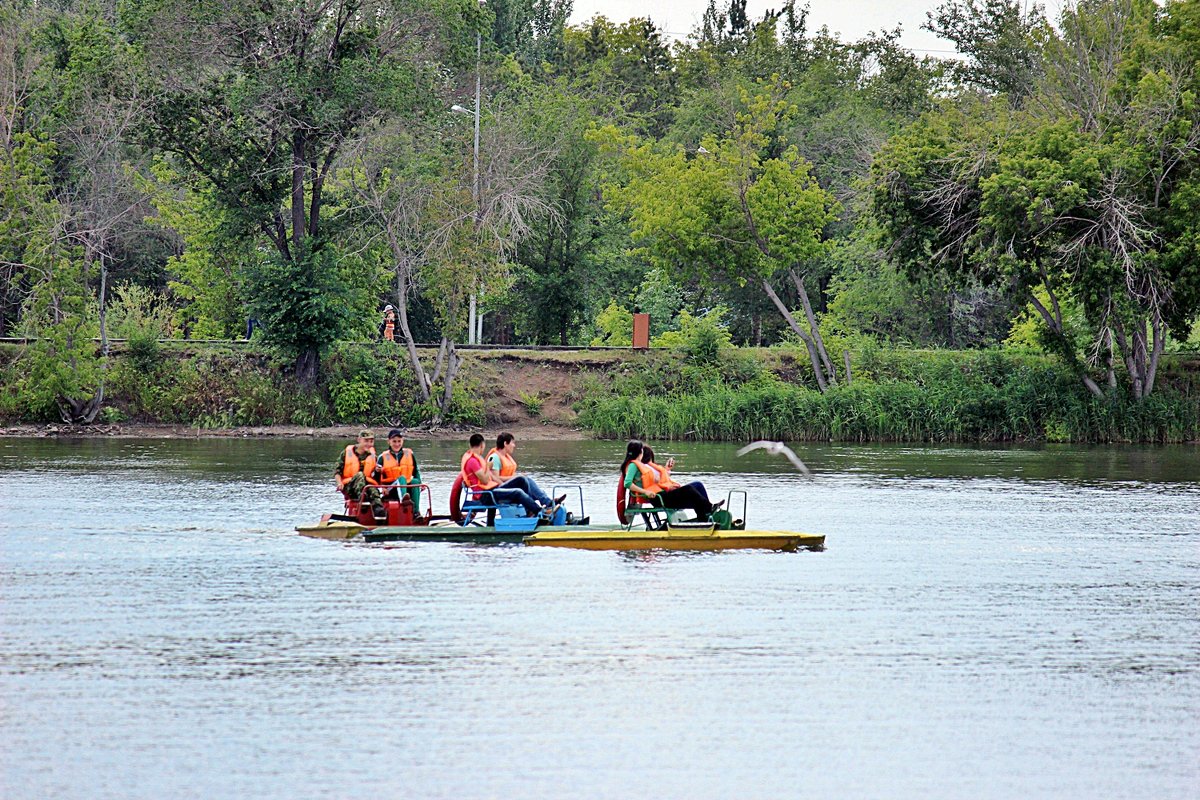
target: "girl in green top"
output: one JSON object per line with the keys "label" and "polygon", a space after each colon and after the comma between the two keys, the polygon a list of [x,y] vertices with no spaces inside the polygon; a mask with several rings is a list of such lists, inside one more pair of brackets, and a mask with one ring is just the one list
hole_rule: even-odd
{"label": "girl in green top", "polygon": [[640,440],[632,440],[628,443],[625,459],[621,469],[625,489],[640,500],[664,508],[693,510],[699,519],[708,519],[713,511],[723,503],[712,504],[709,499],[705,488],[701,482],[695,481],[674,489],[651,491],[645,489],[641,470],[638,465],[644,461],[644,446]]}

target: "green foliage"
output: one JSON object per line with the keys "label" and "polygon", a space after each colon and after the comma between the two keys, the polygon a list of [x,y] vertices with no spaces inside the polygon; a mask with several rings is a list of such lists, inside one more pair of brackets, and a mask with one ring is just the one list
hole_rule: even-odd
{"label": "green foliage", "polygon": [[579,423],[601,437],[712,440],[910,441],[965,442],[979,441],[1180,442],[1195,438],[1200,431],[1200,401],[1193,395],[1165,392],[1140,405],[1127,395],[1102,401],[1083,394],[1069,371],[1010,363],[1001,357],[947,369],[944,361],[932,369],[920,369],[921,380],[856,381],[852,386],[837,386],[824,393],[774,382],[747,389],[718,388],[667,397],[612,395],[580,404]]}
{"label": "green foliage", "polygon": [[599,313],[595,321],[596,335],[590,343],[594,346],[631,346],[632,338],[633,316],[629,310],[613,301]]}
{"label": "green foliage", "polygon": [[157,214],[153,222],[177,234],[182,241],[182,252],[169,258],[164,266],[171,292],[183,303],[177,312],[181,327],[193,338],[239,338],[245,330],[245,316],[241,293],[243,267],[255,258],[253,239],[231,235],[231,215],[215,198],[212,188],[203,184],[195,188],[180,188],[185,176],[173,169],[164,160],[158,160],[151,169],[152,179],[146,179],[142,185],[149,193]]}
{"label": "green foliage", "polygon": [[344,380],[333,383],[330,387],[330,391],[338,421],[350,423],[367,418],[375,402],[375,392],[370,384],[361,378],[356,378],[349,381]]}
{"label": "green foliage", "polygon": [[126,354],[130,364],[136,370],[146,373],[152,372],[160,364],[162,357],[162,350],[157,337],[150,333],[135,330],[126,343]]}
{"label": "green foliage", "polygon": [[529,393],[519,390],[518,395],[519,400],[531,416],[540,416],[544,400],[543,396],[539,392]]}
{"label": "green foliage", "polygon": [[345,342],[338,345],[331,353],[326,363],[326,375],[337,418],[347,423],[394,424],[414,425],[433,417],[435,412],[420,403],[415,380],[404,353],[400,348],[378,344],[367,345]]}
{"label": "green foliage", "polygon": [[636,306],[640,312],[650,314],[650,332],[652,337],[660,335],[675,327],[676,320],[684,304],[684,294],[680,286],[674,282],[666,271],[660,268],[653,268],[647,272],[635,298]]}
{"label": "green foliage", "polygon": [[349,273],[354,267],[339,262],[333,247],[314,252],[306,250],[293,259],[285,259],[273,254],[252,262],[247,272],[248,310],[264,324],[264,343],[280,350],[287,358],[298,359],[308,354],[324,354],[349,324],[355,308],[353,286]]}
{"label": "green foliage", "polygon": [[629,215],[632,236],[656,265],[709,284],[757,282],[822,255],[821,230],[834,218],[837,202],[811,178],[810,165],[794,147],[785,147],[778,156],[770,156],[773,149],[780,148],[779,133],[791,108],[766,89],[757,94],[743,93],[737,127],[726,137],[708,136],[700,142],[706,153],[689,154],[681,148],[658,147],[623,135],[611,127],[593,134],[610,152],[619,153],[627,179],[606,189],[612,204]]}
{"label": "green foliage", "polygon": [[172,338],[174,331],[170,301],[165,293],[131,283],[125,283],[114,286],[107,310],[107,323],[110,337],[131,339],[141,336],[156,339]]}
{"label": "green foliage", "polygon": [[30,405],[43,406],[53,403],[57,406],[64,422],[90,422],[99,409],[93,403],[101,390],[106,364],[94,339],[99,333],[95,302],[88,288],[89,269],[76,248],[68,250],[52,245],[48,249],[49,275],[34,293],[25,316],[26,335],[38,338],[29,347],[25,355],[25,375],[22,391],[31,395]]}
{"label": "green foliage", "polygon": [[679,330],[664,333],[653,341],[654,346],[671,347],[682,351],[688,364],[710,364],[719,361],[731,346],[731,336],[724,322],[729,310],[720,306],[703,315],[695,316],[684,310],[679,317]]}

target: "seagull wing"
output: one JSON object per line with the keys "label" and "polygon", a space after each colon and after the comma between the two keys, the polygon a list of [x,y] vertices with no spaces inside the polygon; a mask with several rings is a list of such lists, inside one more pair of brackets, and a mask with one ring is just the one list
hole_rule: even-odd
{"label": "seagull wing", "polygon": [[784,453],[795,467],[806,476],[810,476],[811,474],[805,463],[791,450],[787,447],[783,448]]}
{"label": "seagull wing", "polygon": [[761,449],[766,449],[770,450],[775,443],[767,441],[757,441],[743,447],[737,451],[737,456],[743,456],[754,450]]}

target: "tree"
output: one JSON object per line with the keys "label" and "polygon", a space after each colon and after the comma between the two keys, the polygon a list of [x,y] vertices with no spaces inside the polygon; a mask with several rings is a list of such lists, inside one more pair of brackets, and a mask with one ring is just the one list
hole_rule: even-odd
{"label": "tree", "polygon": [[[0,245],[5,245],[6,275],[20,275],[20,288],[29,294],[24,303],[24,329],[39,340],[28,352],[27,378],[31,392],[52,398],[64,421],[90,423],[97,417],[103,402],[109,349],[106,321],[106,303],[114,251],[146,213],[145,197],[130,176],[139,170],[141,154],[131,147],[131,133],[143,106],[137,92],[124,86],[132,70],[131,54],[113,28],[96,12],[47,16],[36,11],[26,18],[6,10],[0,14],[0,77],[4,98],[0,102],[3,154],[0,164],[13,210],[0,216]],[[98,352],[91,339],[99,334]]]}
{"label": "tree", "polygon": [[[1172,254],[1195,246],[1195,226],[1176,214],[1194,198],[1200,155],[1200,124],[1187,93],[1160,71],[1142,71],[1128,100],[1085,104],[1092,111],[1050,116],[1012,111],[1002,100],[975,103],[929,115],[885,146],[874,166],[874,211],[893,243],[893,254],[916,275],[942,269],[992,285],[1004,285],[1024,296],[1046,324],[1062,354],[1078,368],[1082,382],[1098,398],[1106,394],[1086,367],[1103,364],[1110,389],[1116,386],[1114,359],[1124,363],[1134,398],[1141,399],[1153,392],[1158,364],[1165,342],[1168,318],[1184,328],[1197,315],[1197,299],[1191,292],[1197,264],[1173,260]],[[1063,310],[1068,297],[1082,307],[1093,332],[1089,352],[1077,353]]]}
{"label": "tree", "polygon": [[[609,148],[623,150],[621,161],[628,178],[608,189],[612,203],[628,214],[634,239],[653,262],[679,275],[693,275],[706,285],[757,283],[808,349],[818,384],[823,392],[837,377],[823,343],[804,279],[805,269],[820,259],[825,250],[821,230],[835,218],[838,203],[811,177],[811,165],[791,146],[774,156],[766,155],[779,147],[778,132],[790,108],[774,92],[766,92],[743,96],[744,109],[733,132],[725,137],[707,136],[695,153],[640,143],[609,128],[606,134]],[[801,327],[772,284],[781,277],[790,281],[802,303],[807,325]]]}
{"label": "tree", "polygon": [[939,36],[953,42],[958,52],[967,57],[965,61],[954,61],[954,73],[965,84],[1008,96],[1011,103],[1018,106],[1033,92],[1044,65],[1039,49],[1039,39],[1047,26],[1041,7],[1035,3],[1031,6],[1022,0],[949,0],[927,15],[927,21],[922,27]]}
{"label": "tree", "polygon": [[[433,123],[414,131],[411,126],[390,126],[363,137],[351,154],[346,177],[357,197],[371,233],[378,236],[391,267],[399,327],[423,402],[431,401],[435,383],[442,380],[441,416],[449,411],[458,363],[453,341],[463,329],[463,302],[474,286],[500,294],[508,285],[506,261],[519,241],[529,234],[531,217],[554,215],[541,194],[554,153],[525,137],[518,114],[500,113],[481,130],[480,175],[476,198],[473,175],[466,170],[463,156],[438,144],[453,140]],[[410,322],[410,298],[418,290],[429,296],[442,331],[442,342],[432,374],[427,373],[420,360]]]}
{"label": "tree", "polygon": [[245,236],[261,235],[274,251],[271,261],[258,263],[258,291],[275,290],[280,294],[257,294],[247,299],[258,315],[287,322],[266,328],[267,338],[295,357],[296,374],[303,384],[315,381],[321,353],[341,331],[345,316],[333,313],[332,300],[319,300],[304,288],[319,286],[335,295],[351,288],[338,285],[345,272],[324,220],[327,180],[339,154],[364,128],[381,119],[413,112],[438,100],[432,91],[441,81],[442,60],[463,63],[474,54],[472,31],[483,24],[483,13],[473,0],[308,0],[304,2],[229,0],[213,3],[196,0],[136,0],[126,14],[157,94],[148,125],[147,138],[169,154],[227,211]]}

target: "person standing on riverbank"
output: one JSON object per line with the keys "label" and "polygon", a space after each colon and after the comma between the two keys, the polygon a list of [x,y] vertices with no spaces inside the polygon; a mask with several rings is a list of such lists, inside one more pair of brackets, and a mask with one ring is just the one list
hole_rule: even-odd
{"label": "person standing on riverbank", "polygon": [[372,476],[376,468],[376,461],[373,432],[369,430],[361,431],[355,444],[348,445],[340,456],[335,469],[335,479],[338,490],[342,492],[347,500],[358,502],[362,500],[365,492],[366,499],[372,506],[376,518],[384,517],[385,513],[380,492],[377,488],[367,488],[375,482]]}
{"label": "person standing on riverbank", "polygon": [[396,312],[391,304],[385,306],[383,313],[383,319],[380,329],[381,340],[391,342],[395,341]]}
{"label": "person standing on riverbank", "polygon": [[[422,480],[419,466],[411,449],[404,447],[405,439],[405,432],[399,429],[392,429],[388,434],[389,448],[377,458],[372,476],[379,485],[392,488],[385,488],[385,498],[399,498],[399,491],[396,487],[421,484]],[[420,489],[411,489],[406,492],[414,504],[419,507]]]}

